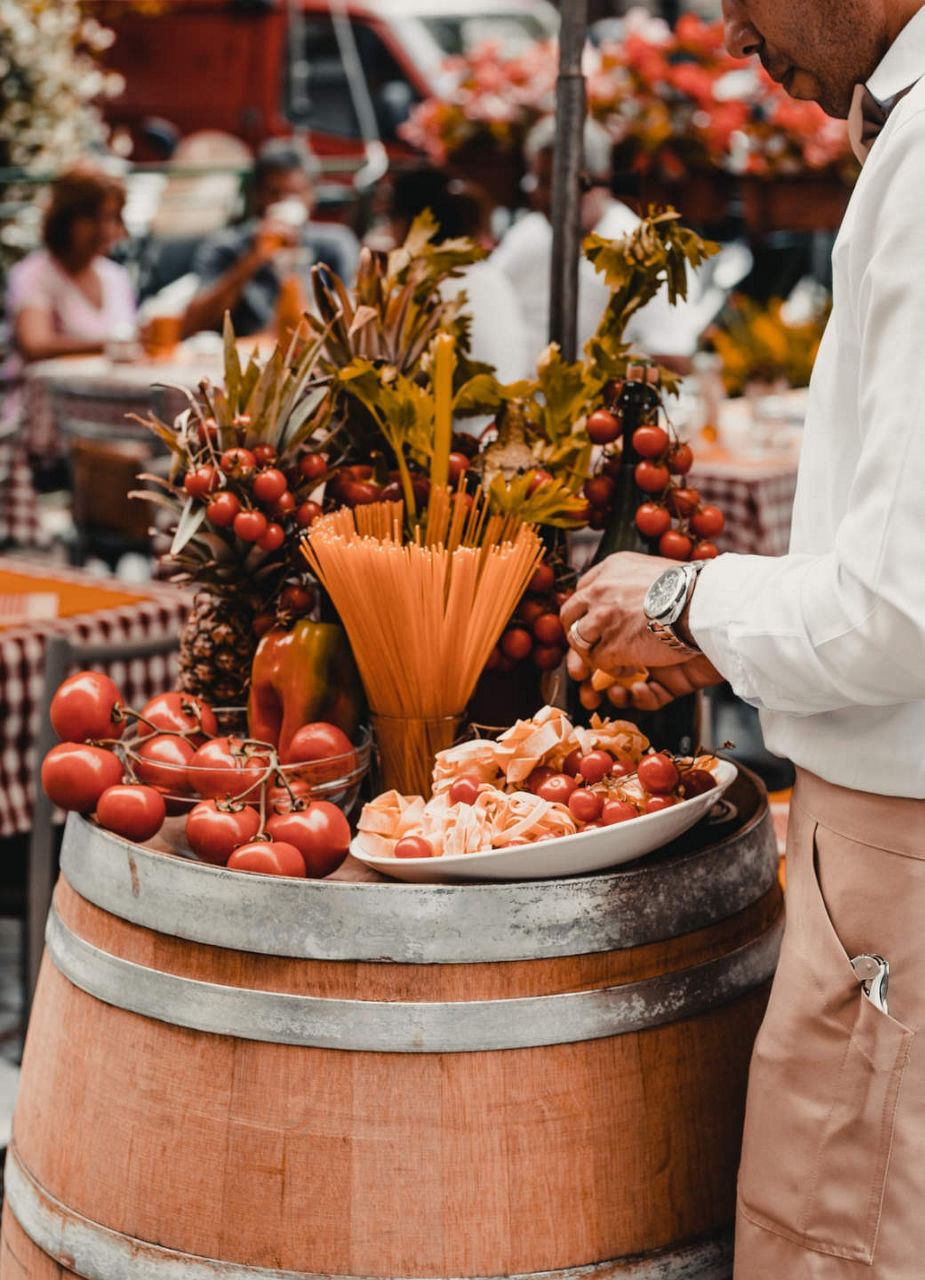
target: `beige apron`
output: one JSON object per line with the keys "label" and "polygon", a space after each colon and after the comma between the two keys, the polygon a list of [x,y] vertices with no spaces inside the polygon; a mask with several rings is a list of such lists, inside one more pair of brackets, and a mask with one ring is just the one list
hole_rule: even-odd
{"label": "beige apron", "polygon": [[[793,794],[787,856],[787,925],[779,967],[752,1061],[739,1185],[735,1280],[917,1280],[925,1275],[925,1038],[915,1034],[925,1021],[925,801],[875,796],[840,788],[801,771]],[[864,995],[849,959],[861,953],[877,953],[891,962],[887,1016]]]}

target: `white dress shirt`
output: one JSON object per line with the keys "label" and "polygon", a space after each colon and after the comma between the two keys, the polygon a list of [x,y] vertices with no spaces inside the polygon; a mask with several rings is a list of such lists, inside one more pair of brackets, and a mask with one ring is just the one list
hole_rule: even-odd
{"label": "white dress shirt", "polygon": [[876,100],[888,101],[918,81],[898,102],[873,145],[856,186],[833,252],[833,308],[811,381],[789,555],[777,559],[725,554],[705,566],[694,591],[689,626],[696,640],[740,696],[759,708],[767,747],[836,785],[887,795],[925,798],[925,78],[925,12],[922,8],[906,26],[867,84]]}

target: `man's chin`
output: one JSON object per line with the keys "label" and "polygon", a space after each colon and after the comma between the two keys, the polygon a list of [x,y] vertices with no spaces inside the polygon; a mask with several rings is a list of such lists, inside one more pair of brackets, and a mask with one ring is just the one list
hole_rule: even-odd
{"label": "man's chin", "polygon": [[823,86],[808,72],[801,70],[793,70],[783,83],[788,95],[796,100],[815,102],[829,117],[846,119],[849,113],[853,86],[846,99]]}

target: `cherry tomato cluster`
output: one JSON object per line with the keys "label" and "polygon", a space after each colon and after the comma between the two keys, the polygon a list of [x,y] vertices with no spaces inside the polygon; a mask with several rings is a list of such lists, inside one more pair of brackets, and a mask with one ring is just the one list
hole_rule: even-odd
{"label": "cherry tomato cluster", "polygon": [[636,464],[634,476],[636,487],[652,497],[637,508],[635,522],[642,536],[656,544],[660,556],[683,561],[714,558],[718,553],[713,540],[724,528],[724,516],[717,507],[703,504],[697,490],[686,487],[684,479],[693,464],[693,454],[688,444],[674,440],[662,426],[651,424],[638,427],[632,437],[633,448],[641,460]]}
{"label": "cherry tomato cluster", "polygon": [[[622,431],[622,420],[620,414],[607,408],[600,408],[591,413],[585,427],[591,442],[605,449],[597,472],[586,479],[582,490],[589,505],[588,525],[593,529],[602,531],[609,524],[614,512],[614,506],[617,495],[617,485],[622,463],[622,450],[619,443]],[[616,383],[614,390],[618,395]]]}
{"label": "cherry tomato cluster", "polygon": [[529,659],[541,670],[552,670],[558,667],[567,649],[567,641],[558,611],[570,592],[556,589],[555,569],[545,561],[537,568],[514,614],[489,658],[487,670],[511,671],[518,663]]}
{"label": "cherry tomato cluster", "polygon": [[[271,744],[219,735],[215,713],[200,698],[175,692],[158,695],[137,712],[127,707],[116,684],[104,674],[84,670],[66,680],[55,693],[50,709],[53,729],[64,740],[47,754],[42,766],[42,783],[51,800],[61,808],[94,815],[101,826],[137,843],[149,840],[160,830],[167,815],[186,814],[186,837],[192,851],[202,860],[236,869],[299,877],[328,875],[344,862],[350,842],[350,826],[340,808],[324,800],[312,800],[312,783],[330,778],[330,761],[336,756],[341,773],[354,752],[348,737],[335,726],[321,721],[301,726],[281,756]],[[137,722],[131,747],[121,741],[128,720]],[[290,779],[282,765],[306,765],[302,778]]]}

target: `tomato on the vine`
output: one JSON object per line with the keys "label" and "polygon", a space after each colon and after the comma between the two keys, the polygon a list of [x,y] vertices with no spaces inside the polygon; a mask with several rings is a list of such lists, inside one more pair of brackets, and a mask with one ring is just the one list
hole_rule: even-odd
{"label": "tomato on the vine", "polygon": [[685,443],[680,443],[670,450],[667,459],[667,463],[670,473],[674,475],[683,475],[690,471],[693,464],[693,453],[689,445]]}
{"label": "tomato on the vine", "polygon": [[236,536],[247,542],[255,542],[266,534],[268,523],[266,516],[261,512],[254,510],[243,510],[236,515],[233,522],[233,529]]}
{"label": "tomato on the vine", "polygon": [[427,858],[435,856],[433,847],[426,838],[418,836],[405,836],[397,841],[393,851],[396,858],[404,859],[413,858]]}
{"label": "tomato on the vine", "polygon": [[128,840],[140,843],[150,839],[160,830],[166,815],[166,806],[163,796],[152,787],[135,783],[121,783],[108,787],[99,798],[96,808],[96,819],[101,826]]}
{"label": "tomato on the vine", "polygon": [[262,752],[250,750],[241,738],[223,736],[212,739],[196,750],[188,762],[188,782],[202,798],[229,798],[249,800],[254,797],[270,766],[270,758]]}
{"label": "tomato on the vine", "polygon": [[349,824],[342,811],[333,804],[322,800],[310,802],[306,808],[272,816],[267,820],[266,829],[273,839],[294,845],[302,855],[308,875],[319,878],[329,875],[342,864],[347,855],[351,836]]}
{"label": "tomato on the vine", "polygon": [[186,733],[201,729],[201,735],[189,739],[198,745],[218,733],[217,720],[211,708],[200,697],[181,692],[169,692],[156,696],[148,701],[141,710],[135,731],[138,740],[142,740],[159,731]]}
{"label": "tomato on the vine", "polygon": [[610,443],[618,437],[621,431],[621,424],[620,419],[608,410],[601,408],[592,412],[588,419],[586,426],[587,433],[592,442],[599,445]]}
{"label": "tomato on the vine", "polygon": [[668,449],[670,441],[669,435],[662,427],[655,425],[642,425],[635,430],[632,437],[632,444],[637,453],[644,458],[651,459],[660,458]]}
{"label": "tomato on the vine", "polygon": [[663,491],[669,483],[669,473],[666,466],[649,460],[644,460],[636,465],[634,473],[635,482],[637,487],[648,493],[655,493]]}
{"label": "tomato on the vine", "polygon": [[253,451],[255,460],[259,466],[270,466],[277,461],[278,455],[276,448],[269,444],[263,443],[254,446]]}
{"label": "tomato on the vine", "polygon": [[630,801],[609,800],[604,803],[601,816],[604,825],[612,825],[638,817],[638,810]]}
{"label": "tomato on the vine", "polygon": [[236,495],[227,490],[219,493],[210,500],[206,508],[206,515],[212,525],[221,528],[231,526],[241,509],[241,504]]}
{"label": "tomato on the vine", "polygon": [[564,646],[556,645],[535,645],[532,652],[532,659],[536,667],[542,670],[554,670],[561,661],[565,651]]}
{"label": "tomato on the vine", "polygon": [[64,741],[79,742],[91,739],[120,738],[126,726],[121,714],[124,703],[119,689],[110,677],[100,672],[81,671],[65,680],[55,692],[50,705],[50,717],[55,733]]}
{"label": "tomato on the vine", "polygon": [[81,743],[65,742],[53,747],[45,757],[41,770],[42,785],[52,802],[60,808],[84,813],[92,811],[104,791],[122,781],[123,767],[121,760],[113,753],[103,748]]}
{"label": "tomato on the vine", "polygon": [[609,476],[604,474],[591,477],[585,481],[583,488],[585,496],[591,505],[596,508],[603,508],[608,506],[613,500],[616,490],[615,481]]}
{"label": "tomato on the vine", "polygon": [[327,474],[328,466],[326,457],[318,453],[308,453],[303,455],[298,464],[301,475],[306,479],[319,481]]}
{"label": "tomato on the vine", "polygon": [[696,768],[692,768],[681,773],[678,790],[686,798],[691,798],[697,795],[703,794],[716,787],[716,780],[708,770]]}
{"label": "tomato on the vine", "polygon": [[533,788],[536,795],[549,802],[567,805],[569,798],[578,785],[576,779],[564,773],[555,773]]}
{"label": "tomato on the vine", "polygon": [[646,814],[657,812],[674,806],[677,802],[676,798],[671,795],[664,795],[660,794],[651,796],[647,801],[645,807]]}
{"label": "tomato on the vine", "polygon": [[675,514],[681,517],[688,517],[693,515],[697,510],[700,504],[700,496],[697,490],[691,488],[677,487],[672,489],[668,496],[668,505]]}
{"label": "tomato on the vine", "polygon": [[299,613],[309,612],[314,606],[316,602],[316,595],[314,589],[309,586],[304,586],[290,582],[283,590],[280,596],[280,604],[284,609]]}
{"label": "tomato on the vine", "polygon": [[614,762],[613,758],[608,752],[598,749],[594,749],[580,756],[578,763],[578,772],[586,783],[593,784],[599,782],[613,770]]}
{"label": "tomato on the vine", "polygon": [[653,538],[659,537],[671,527],[671,516],[666,507],[658,503],[648,502],[641,504],[637,509],[635,516],[635,524],[644,537]]}
{"label": "tomato on the vine", "polygon": [[535,570],[527,586],[527,591],[533,594],[540,595],[545,594],[553,589],[555,581],[554,569],[548,564],[542,563]]}
{"label": "tomato on the vine", "polygon": [[316,519],[322,515],[322,508],[320,504],[314,501],[308,500],[300,505],[297,510],[295,515],[296,523],[300,528],[308,528]]}
{"label": "tomato on the vine", "polygon": [[659,554],[666,558],[685,561],[690,558],[693,547],[692,540],[686,535],[677,530],[670,529],[660,536],[658,546]]}
{"label": "tomato on the vine", "polygon": [[537,469],[534,474],[528,486],[528,495],[532,495],[543,485],[553,480],[552,474],[548,471],[544,469]]}
{"label": "tomato on the vine", "polygon": [[641,785],[651,794],[670,794],[679,782],[679,771],[671,757],[663,753],[657,753],[643,757],[637,768],[637,776]]}
{"label": "tomato on the vine", "polygon": [[211,466],[201,466],[187,473],[184,479],[184,489],[190,496],[202,498],[211,493],[218,487],[220,478],[217,469]]}
{"label": "tomato on the vine", "polygon": [[578,821],[584,823],[596,823],[601,816],[604,804],[603,797],[585,788],[576,788],[567,799],[568,806],[574,818]]}
{"label": "tomato on the vine", "polygon": [[449,464],[448,479],[451,486],[455,487],[461,477],[469,468],[469,460],[467,456],[460,452],[451,452],[449,456]]}
{"label": "tomato on the vine", "polygon": [[525,659],[531,652],[533,647],[533,639],[530,632],[521,627],[514,626],[505,631],[500,642],[500,647],[504,655],[514,661]]}
{"label": "tomato on the vine", "polygon": [[272,875],[299,878],[306,878],[306,869],[304,859],[298,849],[290,843],[277,841],[254,841],[238,847],[230,856],[226,865],[229,869],[254,872]]}
{"label": "tomato on the vine", "polygon": [[288,482],[283,472],[276,468],[269,468],[258,473],[253,482],[253,492],[256,499],[263,503],[272,503],[277,501],[288,488]]}
{"label": "tomato on the vine", "polygon": [[202,860],[217,865],[225,865],[235,848],[252,840],[260,830],[260,818],[257,809],[244,804],[226,805],[213,799],[198,802],[186,817],[186,838],[194,854]]}
{"label": "tomato on the vine", "polygon": [[187,766],[193,761],[197,748],[193,743],[172,733],[160,733],[145,738],[135,751],[134,768],[139,780],[168,794],[182,796],[188,792]]}
{"label": "tomato on the vine", "polygon": [[724,515],[720,509],[712,505],[708,505],[695,512],[691,518],[691,528],[700,538],[711,539],[718,535],[723,530],[725,523]]}
{"label": "tomato on the vine", "polygon": [[699,541],[693,549],[691,556],[691,560],[706,560],[716,558],[719,553],[717,547],[712,542],[706,541]]}
{"label": "tomato on the vine", "polygon": [[271,513],[276,520],[282,521],[296,508],[296,501],[295,497],[291,491],[287,489],[273,505]]}
{"label": "tomato on the vine", "polygon": [[277,523],[269,523],[264,533],[257,540],[257,545],[262,551],[271,552],[278,550],[283,544],[285,540],[285,532],[282,526]]}
{"label": "tomato on the vine", "polygon": [[449,789],[448,795],[451,804],[463,803],[469,805],[473,804],[480,794],[480,783],[478,778],[464,775],[456,779]]}
{"label": "tomato on the vine", "polygon": [[251,450],[241,447],[235,447],[224,451],[220,457],[219,464],[224,473],[240,480],[250,479],[256,468],[256,459],[254,454]]}
{"label": "tomato on the vine", "polygon": [[559,614],[551,611],[544,611],[534,618],[532,625],[533,634],[541,645],[548,646],[556,645],[561,647],[565,646],[565,632]]}

